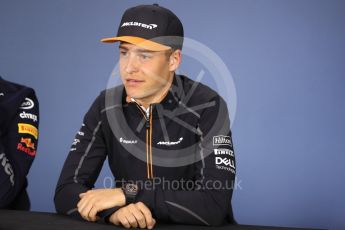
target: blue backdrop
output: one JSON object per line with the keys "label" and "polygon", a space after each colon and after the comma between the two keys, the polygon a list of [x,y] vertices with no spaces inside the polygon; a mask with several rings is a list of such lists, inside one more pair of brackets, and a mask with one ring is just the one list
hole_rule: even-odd
{"label": "blue backdrop", "polygon": [[[155,1],[175,12],[182,20],[187,36],[204,44],[218,54],[231,72],[237,93],[236,117],[232,122],[233,135],[237,157],[237,186],[233,199],[234,212],[238,222],[245,224],[272,225],[345,229],[344,215],[345,211],[345,140],[345,1],[325,0],[289,0],[188,1]],[[110,74],[118,58],[116,46],[99,43],[100,38],[115,35],[123,11],[129,7],[142,3],[153,3],[152,1],[78,0],[33,0],[29,1],[9,0],[0,0],[0,74],[6,79],[34,87],[40,100],[41,114],[39,152],[29,175],[29,191],[34,211],[54,211],[53,200],[54,189],[61,169],[75,134],[81,124],[83,116],[98,93],[105,88]],[[106,166],[97,182],[97,186],[107,186],[111,175]],[[194,66],[183,65],[183,73],[194,72]],[[212,81],[205,75],[204,82]]]}

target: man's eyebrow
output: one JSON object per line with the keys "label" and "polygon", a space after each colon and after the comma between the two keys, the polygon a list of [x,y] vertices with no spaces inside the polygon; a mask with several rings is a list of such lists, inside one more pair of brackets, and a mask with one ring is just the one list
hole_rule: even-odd
{"label": "man's eyebrow", "polygon": [[146,53],[153,53],[157,51],[155,51],[144,49],[136,49],[137,52]]}
{"label": "man's eyebrow", "polygon": [[[153,53],[157,51],[146,50],[148,49],[143,49],[137,48],[139,49],[134,49],[135,52],[146,53]],[[122,45],[121,46],[120,44],[119,49],[129,50],[126,46]]]}
{"label": "man's eyebrow", "polygon": [[120,44],[119,49],[123,49],[128,50],[128,48],[122,45],[121,46]]}

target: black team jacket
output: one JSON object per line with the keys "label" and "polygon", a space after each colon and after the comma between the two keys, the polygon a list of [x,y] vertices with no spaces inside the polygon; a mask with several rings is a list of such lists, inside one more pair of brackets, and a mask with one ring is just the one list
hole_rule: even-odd
{"label": "black team jacket", "polygon": [[115,179],[114,187],[121,187],[121,183],[136,183],[140,190],[134,202],[141,201],[149,207],[154,217],[159,221],[185,224],[208,225],[218,225],[228,222],[234,223],[231,201],[236,170],[228,110],[225,102],[217,93],[206,86],[181,75],[175,75],[172,86],[163,100],[159,103],[150,105],[149,110],[145,111],[134,101],[128,102],[126,93],[122,85],[103,91],[94,102],[86,114],[81,128],[76,135],[69,154],[63,167],[55,192],[55,202],[56,210],[61,213],[80,217],[76,207],[79,200],[79,194],[92,189],[106,158]]}

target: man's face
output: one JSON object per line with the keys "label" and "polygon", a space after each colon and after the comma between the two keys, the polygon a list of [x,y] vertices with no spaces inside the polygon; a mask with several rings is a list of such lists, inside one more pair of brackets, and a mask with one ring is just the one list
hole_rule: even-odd
{"label": "man's face", "polygon": [[169,59],[167,56],[166,51],[150,51],[129,43],[121,43],[119,48],[120,50],[120,75],[128,96],[136,99],[147,100],[154,98],[161,93],[164,88],[170,83],[171,77],[171,72],[169,69]]}

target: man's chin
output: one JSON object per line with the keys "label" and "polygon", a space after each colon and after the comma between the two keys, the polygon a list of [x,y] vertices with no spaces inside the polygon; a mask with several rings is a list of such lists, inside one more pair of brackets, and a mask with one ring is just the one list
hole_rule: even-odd
{"label": "man's chin", "polygon": [[135,99],[141,99],[146,97],[146,95],[142,93],[138,93],[140,92],[140,89],[134,90],[136,89],[127,89],[126,87],[126,92],[127,96]]}
{"label": "man's chin", "polygon": [[125,87],[126,92],[127,96],[128,96],[132,98],[136,98],[141,95],[138,95],[138,90],[136,90],[130,87]]}
{"label": "man's chin", "polygon": [[140,99],[144,97],[141,95],[136,94],[138,93],[133,93],[126,91],[126,93],[129,98],[137,99],[141,100]]}

